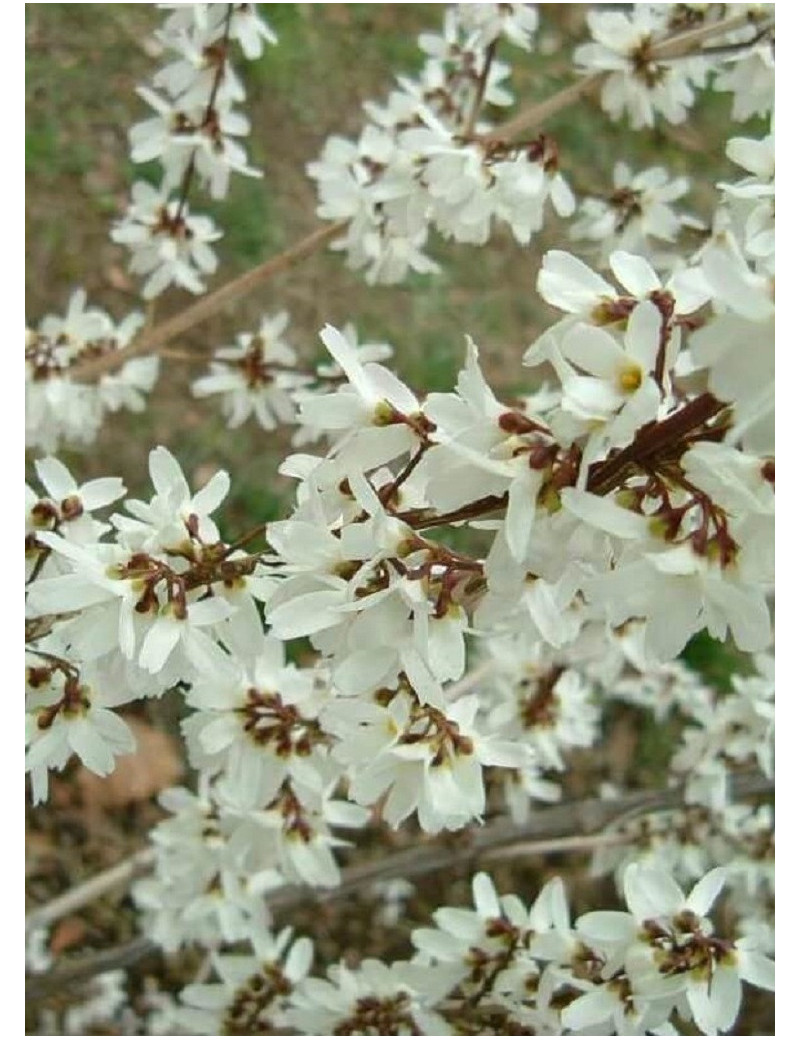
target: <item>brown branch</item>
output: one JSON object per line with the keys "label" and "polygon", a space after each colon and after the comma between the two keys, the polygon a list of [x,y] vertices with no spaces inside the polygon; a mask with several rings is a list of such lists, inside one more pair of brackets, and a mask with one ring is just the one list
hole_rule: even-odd
{"label": "brown branch", "polygon": [[683,56],[692,51],[708,39],[723,33],[729,32],[749,24],[753,24],[753,17],[745,4],[743,10],[719,21],[700,26],[677,35],[667,40],[660,41],[653,46],[652,53],[653,58],[669,59]]}
{"label": "brown branch", "polygon": [[407,523],[411,527],[417,530],[423,530],[432,527],[459,522],[484,516],[505,507],[509,496],[505,493],[501,495],[490,495],[444,514],[436,514],[427,509],[412,510],[395,514],[396,518]]}
{"label": "brown branch", "polygon": [[[380,856],[374,860],[343,868],[341,884],[331,889],[312,889],[302,886],[288,886],[267,897],[269,910],[285,912],[308,902],[325,903],[362,892],[366,884],[397,877],[411,878],[497,854],[498,849],[528,843],[527,854],[574,850],[610,844],[605,831],[621,820],[656,811],[679,808],[684,805],[684,791],[681,787],[659,791],[647,790],[630,792],[612,800],[598,798],[569,802],[537,810],[528,821],[520,825],[507,818],[445,838]],[[75,982],[118,967],[127,967],[160,949],[150,940],[140,936],[128,944],[68,962],[45,974],[29,977],[26,986],[28,996],[37,999]],[[754,772],[731,777],[731,798],[736,799],[771,795],[774,782]]]}
{"label": "brown branch", "polygon": [[569,107],[586,95],[593,93],[605,80],[607,73],[597,72],[586,76],[564,88],[545,100],[534,105],[494,128],[482,138],[487,142],[499,140],[506,141],[518,135],[523,131],[531,131],[559,112]]}
{"label": "brown branch", "polygon": [[92,902],[121,884],[127,885],[132,879],[150,869],[155,861],[155,847],[146,847],[129,858],[77,885],[61,895],[26,915],[25,922],[26,933],[36,929],[46,927],[62,917]]}
{"label": "brown branch", "polygon": [[470,111],[464,129],[464,137],[471,137],[480,113],[488,80],[489,73],[495,56],[498,40],[494,39],[487,48],[482,69],[476,85],[476,91]]}
{"label": "brown branch", "polygon": [[291,247],[223,285],[194,304],[142,334],[127,347],[75,366],[69,373],[71,379],[78,381],[90,381],[119,368],[133,357],[158,352],[159,348],[213,315],[226,306],[276,275],[288,269],[314,253],[348,226],[346,221],[339,221],[316,230]]}
{"label": "brown branch", "polygon": [[726,408],[725,404],[719,401],[710,392],[705,392],[665,419],[659,422],[652,422],[640,428],[630,445],[603,462],[594,464],[590,467],[587,489],[594,494],[603,494],[613,489],[630,465],[649,463],[662,451],[677,444]]}
{"label": "brown branch", "polygon": [[[213,115],[215,103],[224,78],[234,5],[228,3],[224,24],[223,36],[220,44],[222,53],[219,58],[203,120],[206,125]],[[196,168],[196,156],[199,149],[195,148],[192,152],[183,175],[175,221],[180,222],[188,202],[188,198]]]}

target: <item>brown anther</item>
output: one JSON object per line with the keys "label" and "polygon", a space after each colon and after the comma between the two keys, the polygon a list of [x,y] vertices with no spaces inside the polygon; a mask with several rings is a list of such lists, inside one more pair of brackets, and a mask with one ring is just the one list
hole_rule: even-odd
{"label": "brown anther", "polygon": [[639,301],[632,297],[621,296],[616,298],[607,297],[602,299],[591,312],[591,319],[594,324],[600,326],[625,322]]}
{"label": "brown anther", "polygon": [[77,495],[73,495],[64,499],[61,503],[60,507],[63,520],[67,521],[76,519],[82,515],[84,511],[83,503]]}
{"label": "brown anther", "polygon": [[59,521],[59,515],[56,505],[49,500],[43,499],[37,502],[31,509],[31,516],[36,527],[47,527]]}

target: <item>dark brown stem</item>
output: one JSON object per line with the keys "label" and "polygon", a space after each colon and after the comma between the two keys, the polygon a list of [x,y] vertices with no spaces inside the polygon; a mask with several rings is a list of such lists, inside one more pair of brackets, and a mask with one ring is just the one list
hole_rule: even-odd
{"label": "dark brown stem", "polygon": [[265,536],[265,524],[262,522],[250,530],[230,544],[228,546],[225,552],[226,557],[239,548],[246,544],[259,535]]}
{"label": "dark brown stem", "polygon": [[403,513],[396,514],[397,518],[403,521],[416,530],[424,530],[428,528],[449,524],[485,516],[505,507],[508,501],[508,494],[487,496],[447,513],[431,515],[429,510],[413,510]]}
{"label": "dark brown stem", "polygon": [[[205,110],[203,123],[207,124],[213,113],[216,100],[224,78],[231,23],[235,4],[228,4],[225,18],[223,34],[220,45],[221,51],[214,77],[208,103]],[[175,220],[178,224],[182,219],[187,203],[196,167],[195,157],[197,153],[196,148],[192,153],[183,176]]]}
{"label": "dark brown stem", "polygon": [[427,442],[421,442],[416,451],[410,458],[404,467],[389,485],[381,491],[380,497],[384,505],[389,505],[397,492],[413,472],[423,457],[430,444]]}
{"label": "dark brown stem", "polygon": [[39,576],[47,560],[53,552],[49,546],[42,546],[35,564],[34,565],[30,575],[26,581],[26,586],[32,584]]}
{"label": "dark brown stem", "polygon": [[623,478],[631,465],[653,463],[660,453],[675,446],[725,409],[726,405],[719,401],[710,393],[705,392],[662,421],[649,423],[640,429],[629,446],[603,462],[597,463],[590,467],[587,490],[595,494],[602,495],[615,488],[619,480]]}

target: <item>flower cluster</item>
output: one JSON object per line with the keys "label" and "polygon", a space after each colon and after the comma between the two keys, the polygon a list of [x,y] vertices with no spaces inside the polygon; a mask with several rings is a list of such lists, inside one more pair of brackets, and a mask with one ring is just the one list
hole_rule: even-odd
{"label": "flower cluster", "polygon": [[160,363],[155,356],[128,359],[118,370],[106,373],[94,384],[78,384],[71,379],[70,369],[74,366],[124,350],[144,321],[142,314],[132,312],[118,327],[108,314],[97,308],[88,308],[85,291],[78,290],[72,295],[65,317],[50,315],[42,319],[37,330],[26,329],[25,364],[26,373],[25,432],[27,446],[47,452],[53,452],[61,441],[88,443],[94,440],[106,413],[126,409],[140,413],[145,407],[144,395],[153,388]]}
{"label": "flower cluster", "polygon": [[318,183],[320,217],[347,222],[346,234],[333,246],[346,251],[349,267],[365,269],[368,283],[394,283],[403,279],[409,269],[426,274],[439,268],[424,251],[430,226],[457,242],[480,244],[487,242],[494,219],[508,224],[518,242],[525,245],[542,226],[548,201],[561,217],[572,214],[576,202],[559,169],[556,142],[544,136],[513,144],[491,137],[491,126],[481,119],[481,104],[506,105],[513,99],[502,83],[510,70],[494,56],[501,35],[526,48],[539,19],[531,5],[459,5],[447,10],[442,34],[423,33],[419,42],[428,59],[417,81],[402,77],[385,105],[366,104],[369,122],[356,142],[335,136],[328,139],[320,159],[308,166],[308,172]]}
{"label": "flower cluster", "polygon": [[265,42],[275,43],[277,39],[252,4],[164,4],[171,12],[155,39],[173,59],[153,76],[153,87],[140,87],[139,94],[155,112],[153,116],[135,125],[130,132],[131,156],[135,164],[158,160],[165,171],[159,187],[140,180],[132,186],[132,198],[125,216],[113,227],[111,238],[131,249],[131,272],[147,277],[141,291],[145,300],[155,298],[173,283],[193,293],[204,292],[204,277],[217,269],[217,258],[211,246],[222,234],[209,217],[189,212],[188,195],[193,179],[199,180],[216,200],[226,196],[231,171],[255,177],[261,175],[248,164],[246,153],[238,139],[249,134],[249,120],[233,107],[245,99],[243,84],[230,66],[229,51],[233,40],[239,43],[246,58],[255,59],[261,56]]}
{"label": "flower cluster", "polygon": [[[774,705],[774,133],[728,140],[726,156],[745,173],[720,183],[718,204],[706,224],[672,208],[690,189],[688,178],[616,163],[611,194],[577,203],[559,170],[557,143],[543,134],[519,142],[485,119],[484,108],[512,103],[498,51],[504,40],[528,50],[539,19],[531,4],[463,4],[447,9],[442,32],[419,37],[427,62],[416,81],[401,77],[384,105],[365,105],[369,122],[356,142],[333,136],[308,171],[319,187],[319,216],[343,225],[337,246],[372,284],[436,269],[426,251],[430,232],[480,246],[499,222],[524,246],[542,229],[549,205],[563,218],[578,210],[572,238],[593,242],[595,268],[561,248],[543,253],[535,281],[539,296],[562,316],[519,348],[528,386],[511,397],[490,387],[471,337],[451,391],[412,389],[386,365],[393,349],[328,324],[319,333],[330,359],[306,370],[286,335],[288,313],[273,313],[217,351],[191,393],[218,399],[229,426],[296,427],[280,473],[297,482],[289,514],[235,539],[213,519],[232,483],[221,471],[196,490],[166,447],[149,452],[150,495],[103,516],[127,491],[116,476],[80,482],[52,454],[33,462],[41,489],[26,485],[26,763],[34,804],[47,799],[50,775],[74,758],[104,777],[136,744],[120,707],[169,692],[180,704],[180,729],[194,780],[159,795],[164,816],[152,831],[154,870],[133,885],[144,932],[169,953],[194,945],[209,948],[216,982],[200,976],[180,997],[154,997],[149,1022],[128,1020],[128,1031],[366,1035],[670,1034],[680,1018],[711,1035],[734,1027],[744,982],[773,988],[774,822],[771,807],[750,802],[753,784],[773,775]],[[562,881],[552,878],[529,907],[516,895],[499,896],[487,874],[473,879],[475,911],[443,906],[414,934],[410,961],[346,960],[311,978],[312,942],[273,930],[272,911],[297,888],[333,889],[342,881],[342,832],[418,826],[427,836],[466,829],[503,810],[518,831],[529,825],[539,803],[557,801],[575,753],[599,742],[609,706],[648,717],[676,740],[666,763],[663,807],[617,818],[598,839],[591,873],[614,873],[628,911],[596,910],[571,920]],[[254,175],[241,144],[243,87],[228,63],[234,40],[253,59],[275,38],[252,4],[161,4],[168,13],[158,42],[174,56],[139,93],[157,113],[131,131],[133,161],[162,163],[161,186],[138,181],[114,240],[128,244],[147,299],[176,283],[197,294],[216,265],[217,227],[186,204],[195,178],[221,199],[232,171]],[[770,113],[772,20],[765,6],[638,4],[629,11],[592,10],[576,63],[599,87],[602,108],[638,127],[681,122],[704,86],[733,91],[733,118]],[[27,441],[47,454],[61,441],[91,441],[106,410],[142,409],[159,362],[125,352],[144,319],[132,314],[118,326],[77,291],[64,318],[50,316],[26,336]],[[741,656],[729,689],[714,689],[678,657],[703,630]],[[108,977],[94,1001],[72,1010],[75,1030],[123,1006],[118,977]],[[738,905],[738,938],[715,928],[707,914],[727,880]],[[409,886],[388,874],[374,890],[387,896],[381,919],[394,927]],[[35,971],[47,961],[38,931],[27,955]],[[74,379],[99,364],[94,385]]]}
{"label": "flower cluster", "polygon": [[690,185],[687,177],[671,179],[663,167],[653,167],[634,174],[625,162],[616,162],[613,172],[613,190],[604,196],[588,196],[582,199],[570,232],[572,240],[593,243],[598,263],[607,265],[611,253],[621,250],[644,256],[659,270],[671,267],[677,257],[672,247],[685,227],[697,227],[697,221],[687,215],[674,212],[672,204],[687,193]]}
{"label": "flower cluster", "polygon": [[444,906],[433,913],[434,925],[413,930],[414,958],[390,964],[367,958],[356,968],[342,964],[329,968],[327,980],[308,976],[312,952],[307,939],[297,939],[289,951],[290,934],[287,929],[275,940],[261,932],[252,939],[255,957],[214,957],[219,982],[188,986],[181,995],[184,1006],[174,1010],[174,1021],[204,1035],[283,1024],[305,1035],[557,1035],[607,1031],[604,1035],[672,1034],[675,1016],[693,1022],[707,1036],[732,1028],[738,1016],[743,983],[774,990],[774,964],[744,937],[732,942],[718,934],[707,914],[726,881],[721,868],[705,874],[687,896],[666,872],[631,865],[625,873],[626,911],[601,910],[585,913],[572,924],[562,880],[556,877],[547,883],[529,909],[516,894],[499,897],[488,874],[478,874],[472,882],[475,910]]}
{"label": "flower cluster", "polygon": [[150,471],[156,492],[150,502],[126,500],[129,516],[113,515],[114,542],[97,540],[110,529],[84,514],[123,495],[122,482],[111,478],[77,487],[64,467],[49,459],[39,464],[39,473],[51,493],[62,501],[39,500],[29,507],[34,527],[25,545],[36,560],[28,593],[28,617],[39,624],[32,652],[43,663],[29,667],[30,708],[29,757],[37,801],[46,791],[47,768],[62,768],[72,749],[96,772],[110,772],[113,753],[132,749],[128,730],[107,708],[147,695],[158,695],[176,682],[194,677],[218,647],[208,632],[233,617],[224,631],[251,634],[253,619],[261,627],[253,598],[259,584],[255,560],[227,549],[209,515],[225,497],[230,479],[220,471],[199,493],[192,495],[178,464],[165,448],[151,452]]}
{"label": "flower cluster", "polygon": [[[772,5],[692,4],[666,4],[638,3],[628,12],[591,9],[586,18],[593,41],[579,46],[574,55],[577,66],[588,73],[602,73],[601,106],[615,120],[627,114],[633,128],[652,127],[658,114],[674,125],[685,121],[698,91],[703,89],[713,74],[716,90],[735,91],[733,119],[745,119],[754,112],[767,113],[774,102],[774,74]],[[738,26],[724,37],[730,41],[729,49],[715,41],[716,47],[690,57],[670,42],[683,29],[689,39],[702,26],[723,25],[736,11],[739,22],[749,20],[752,24],[742,29]],[[749,72],[756,82],[742,82]],[[742,7],[747,18],[741,18]]]}

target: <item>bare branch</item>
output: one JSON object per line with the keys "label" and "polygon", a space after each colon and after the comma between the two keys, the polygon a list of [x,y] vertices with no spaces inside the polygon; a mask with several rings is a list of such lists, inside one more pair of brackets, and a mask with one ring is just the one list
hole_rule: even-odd
{"label": "bare branch", "polygon": [[71,379],[78,381],[90,381],[119,368],[133,357],[158,352],[159,348],[213,315],[230,303],[251,291],[274,276],[290,268],[315,252],[341,232],[348,225],[344,220],[316,230],[288,249],[230,281],[171,318],[146,331],[127,347],[75,366],[69,373]]}
{"label": "bare branch", "polygon": [[87,880],[26,915],[25,924],[26,933],[39,928],[45,927],[64,916],[94,901],[116,887],[128,883],[137,876],[148,871],[155,861],[155,848],[147,847],[125,860]]}

